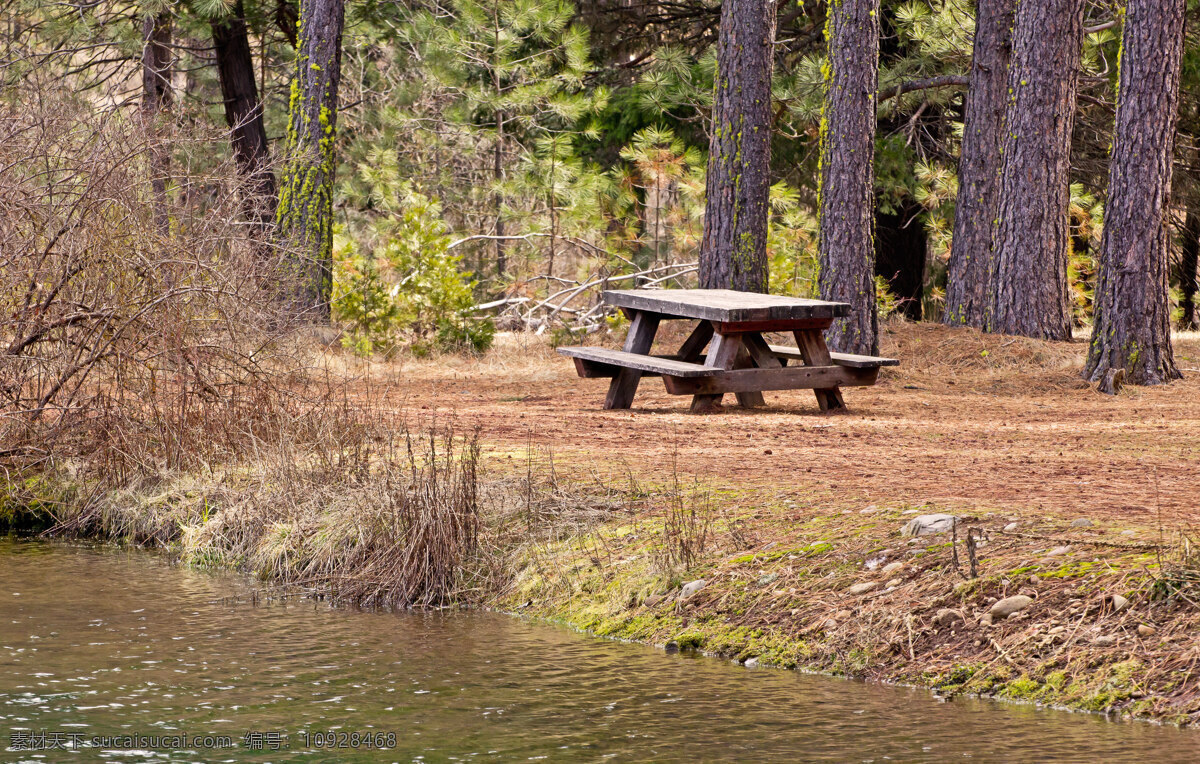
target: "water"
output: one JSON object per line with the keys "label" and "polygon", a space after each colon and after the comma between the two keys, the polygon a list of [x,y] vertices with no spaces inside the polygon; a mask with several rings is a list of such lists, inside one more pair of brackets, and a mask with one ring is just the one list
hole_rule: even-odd
{"label": "water", "polygon": [[[952,761],[1116,761],[1140,758],[1162,763],[1200,759],[1200,733],[977,700],[937,701],[930,693],[771,670],[750,670],[720,661],[606,641],[494,614],[403,615],[336,609],[306,600],[254,605],[246,579],[174,568],[153,554],[0,539],[0,745],[0,759],[20,761],[465,761],[508,760],[597,761]],[[92,737],[188,735],[183,750],[155,749],[153,740],[96,741]],[[84,745],[82,750],[17,750],[45,731],[47,744]],[[196,735],[227,736],[228,740],[193,740]]]}

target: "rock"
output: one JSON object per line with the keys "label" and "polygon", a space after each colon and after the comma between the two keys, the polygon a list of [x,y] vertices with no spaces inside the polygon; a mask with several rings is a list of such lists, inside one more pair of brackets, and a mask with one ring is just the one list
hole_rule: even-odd
{"label": "rock", "polygon": [[916,516],[901,529],[901,535],[905,537],[916,537],[948,532],[958,523],[958,518],[948,514],[929,514]]}
{"label": "rock", "polygon": [[920,511],[919,510],[913,509],[909,509],[901,512],[902,515],[911,515],[916,514]]}
{"label": "rock", "polygon": [[1156,634],[1156,628],[1146,624],[1139,624],[1137,628],[1137,632],[1142,638],[1150,637]]}
{"label": "rock", "polygon": [[1069,546],[1062,546],[1052,549],[1044,556],[1049,557],[1062,555],[1067,553],[1071,550]]}
{"label": "rock", "polygon": [[706,582],[703,578],[686,583],[682,588],[680,598],[682,600],[686,600],[692,597],[704,587]]}
{"label": "rock", "polygon": [[995,618],[1002,619],[1006,618],[1030,606],[1034,600],[1030,597],[1023,595],[1014,595],[1002,599],[993,604],[989,610],[989,614]]}
{"label": "rock", "polygon": [[1117,642],[1116,637],[1109,635],[1096,636],[1092,641],[1092,645],[1100,647],[1107,647],[1114,646]]}
{"label": "rock", "polygon": [[980,619],[980,624],[989,627],[993,625],[994,620],[992,614],[989,612],[983,615]]}
{"label": "rock", "polygon": [[834,618],[829,618],[824,621],[823,625],[824,629],[828,630],[832,630],[836,628],[838,624]]}
{"label": "rock", "polygon": [[870,581],[852,585],[847,591],[848,595],[855,596],[864,594],[873,590],[878,586],[878,582]]}
{"label": "rock", "polygon": [[1029,578],[1029,583],[1032,585],[1036,585],[1040,583],[1040,578],[1036,575],[1031,575]]}
{"label": "rock", "polygon": [[875,505],[871,505],[860,510],[860,514],[870,514],[874,513],[879,510]]}
{"label": "rock", "polygon": [[1127,529],[1121,532],[1122,537],[1123,536],[1132,536],[1136,535],[1135,531],[1134,531],[1130,529]]}
{"label": "rock", "polygon": [[888,580],[885,585],[886,588],[893,588],[899,586],[903,583],[903,580],[899,578],[893,578],[895,579]]}
{"label": "rock", "polygon": [[666,598],[662,595],[658,594],[652,594],[645,599],[643,604],[647,607],[653,607],[662,602]]}
{"label": "rock", "polygon": [[760,662],[758,657],[751,657],[744,662],[744,666],[748,668],[754,668],[759,666]]}
{"label": "rock", "polygon": [[1118,594],[1114,594],[1109,598],[1114,612],[1120,612],[1129,606],[1129,602],[1127,598]]}
{"label": "rock", "polygon": [[853,616],[853,612],[846,609],[844,609],[837,612],[835,616],[837,620],[842,621],[849,619]]}
{"label": "rock", "polygon": [[948,626],[957,622],[965,620],[961,612],[953,609],[943,608],[938,611],[933,620],[937,624],[941,626]]}
{"label": "rock", "polygon": [[898,562],[893,562],[883,567],[882,571],[881,571],[883,575],[887,575],[901,569],[904,566],[902,562],[896,561]]}
{"label": "rock", "polygon": [[1019,527],[1019,523],[1015,522],[1011,522],[1004,526],[1003,530],[1007,532],[1015,531]]}
{"label": "rock", "polygon": [[1074,528],[1089,528],[1094,526],[1094,524],[1090,519],[1084,518],[1079,518],[1071,522],[1070,526]]}

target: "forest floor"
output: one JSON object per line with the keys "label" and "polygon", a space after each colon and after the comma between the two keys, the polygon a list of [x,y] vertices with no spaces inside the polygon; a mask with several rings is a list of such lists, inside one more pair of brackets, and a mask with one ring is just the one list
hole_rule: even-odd
{"label": "forest floor", "polygon": [[[1200,466],[1200,335],[1177,336],[1174,353],[1185,378],[1169,385],[1102,395],[1080,378],[1086,342],[1051,343],[899,321],[884,326],[881,353],[902,360],[873,387],[846,389],[847,410],[821,414],[811,392],[767,393],[767,408],[691,415],[688,398],[668,396],[659,379],[643,380],[632,411],[601,410],[607,380],[581,380],[547,338],[503,333],[486,355],[360,361],[338,350],[320,352],[323,397],[253,454],[193,473],[165,470],[101,494],[63,469],[0,491],[0,514],[52,515],[50,534],[111,537],[170,550],[187,564],[236,567],[268,580],[349,599],[406,586],[405,566],[450,565],[469,601],[607,636],[714,654],[728,659],[926,686],[942,694],[973,693],[1192,725],[1200,724]],[[480,439],[479,472],[469,450],[447,451],[445,440],[403,437],[447,427]],[[934,513],[957,517],[955,530],[908,538],[900,531],[910,520]],[[477,513],[479,544],[463,547],[450,536],[465,508]],[[430,549],[397,530],[400,511],[433,533]],[[662,347],[678,346],[684,326],[667,326]],[[619,347],[620,335],[588,337],[589,342]]]}
{"label": "forest floor", "polygon": [[[643,380],[632,411],[601,410],[607,380],[578,380],[571,363],[538,338],[507,335],[482,359],[440,358],[374,366],[359,389],[366,398],[479,429],[493,476],[551,468],[541,491],[559,495],[557,509],[542,511],[548,527],[572,518],[567,532],[549,532],[514,556],[512,583],[491,604],[609,636],[702,651],[734,659],[921,684],[945,693],[967,692],[1193,724],[1200,722],[1200,576],[1192,528],[1200,519],[1200,336],[1180,336],[1174,348],[1185,378],[1167,387],[1127,388],[1114,398],[1100,394],[1079,378],[1086,342],[1052,343],[898,322],[886,326],[880,351],[903,362],[899,369],[885,369],[877,386],[844,390],[847,411],[821,414],[811,392],[768,393],[765,410],[744,410],[731,405],[715,415],[691,415],[686,398],[667,395],[658,379]],[[957,531],[906,540],[899,531],[915,515],[949,512],[961,519]],[[996,601],[1015,595],[1031,596],[1027,609],[992,624],[985,615]],[[968,531],[978,539],[975,576],[965,540]],[[620,336],[595,341],[618,347]]]}

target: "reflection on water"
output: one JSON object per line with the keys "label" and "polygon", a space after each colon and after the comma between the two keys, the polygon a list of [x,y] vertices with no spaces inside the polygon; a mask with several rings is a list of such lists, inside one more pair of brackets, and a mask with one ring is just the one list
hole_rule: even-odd
{"label": "reflection on water", "polygon": [[[335,610],[307,601],[253,606],[245,580],[172,568],[154,555],[0,539],[0,747],[9,746],[2,759],[79,762],[79,752],[15,750],[39,732],[75,734],[67,743],[103,735],[226,735],[232,748],[122,751],[98,747],[81,755],[120,761],[446,760],[533,759],[588,761],[804,760],[861,761],[1115,761],[1147,756],[1158,762],[1197,760],[1198,733],[982,701],[939,702],[923,691],[878,686],[772,670],[749,670],[715,660],[662,653],[490,614],[406,615]],[[395,746],[384,753],[363,746],[392,741]],[[354,744],[359,748],[321,749],[314,744]]]}

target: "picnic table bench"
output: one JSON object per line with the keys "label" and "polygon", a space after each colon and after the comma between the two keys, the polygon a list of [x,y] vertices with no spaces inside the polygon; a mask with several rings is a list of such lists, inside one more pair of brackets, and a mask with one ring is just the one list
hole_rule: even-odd
{"label": "picnic table bench", "polygon": [[[717,408],[724,393],[734,393],[741,407],[764,406],[763,391],[812,388],[822,411],[845,407],[840,387],[874,385],[880,367],[899,365],[896,359],[829,352],[822,334],[836,318],[849,316],[849,304],[724,290],[678,289],[638,289],[604,291],[604,303],[620,307],[632,322],[623,350],[589,347],[559,347],[558,352],[573,359],[580,378],[612,377],[604,409],[629,409],[642,377],[662,377],[668,393],[693,396],[692,411],[703,412]],[[693,320],[698,323],[676,354],[658,355],[649,352],[661,321],[673,319]],[[768,344],[763,332],[788,332],[796,339],[797,347]]]}

